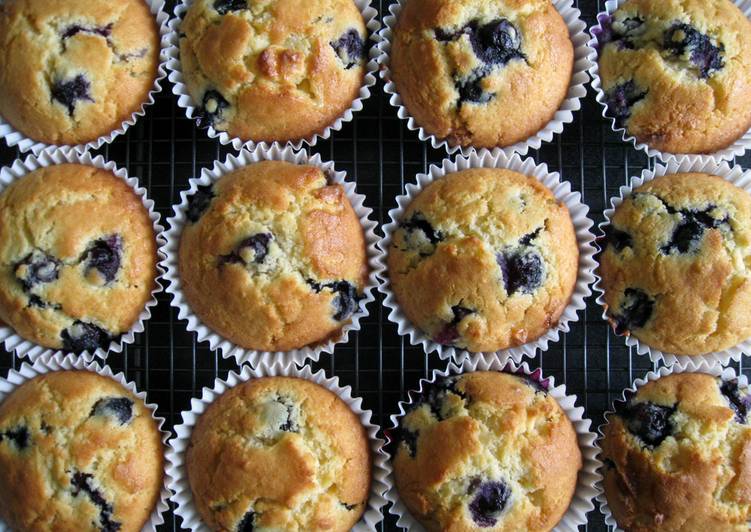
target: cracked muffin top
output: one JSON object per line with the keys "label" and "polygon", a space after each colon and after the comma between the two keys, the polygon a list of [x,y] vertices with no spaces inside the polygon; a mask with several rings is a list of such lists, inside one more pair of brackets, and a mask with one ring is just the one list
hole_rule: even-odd
{"label": "cracked muffin top", "polygon": [[199,418],[186,451],[186,466],[194,502],[203,521],[213,530],[238,531],[267,530],[305,531],[312,530],[348,531],[357,523],[367,507],[371,478],[370,450],[367,435],[358,417],[337,395],[314,383],[300,378],[264,377],[239,384],[218,397]]}
{"label": "cracked muffin top", "polygon": [[493,371],[481,371],[441,379],[428,385],[421,396],[413,401],[392,439],[395,446],[394,473],[399,494],[413,515],[430,531],[457,531],[486,530],[490,531],[549,530],[555,526],[569,507],[582,463],[577,437],[571,422],[555,399],[547,394],[546,384],[525,376]]}
{"label": "cracked muffin top", "polygon": [[0,405],[0,514],[0,518],[13,530],[96,530],[103,532],[137,532],[146,524],[159,499],[163,480],[164,451],[160,432],[151,412],[142,401],[115,380],[87,371],[70,370],[47,373],[26,382],[11,392]]}
{"label": "cracked muffin top", "polygon": [[390,66],[393,80],[408,112],[428,133],[447,140],[452,145],[483,147],[508,146],[527,139],[545,126],[553,117],[567,93],[573,70],[573,47],[565,22],[549,0],[411,0],[405,4],[393,33]]}
{"label": "cracked muffin top", "polygon": [[578,247],[571,218],[565,205],[557,201],[552,192],[534,178],[510,170],[482,168],[466,170],[450,174],[431,183],[407,206],[393,234],[388,253],[388,273],[396,299],[409,320],[437,343],[478,352],[496,351],[535,340],[556,324],[571,296],[576,281],[578,264]]}
{"label": "cracked muffin top", "polygon": [[0,193],[0,318],[24,338],[45,347],[73,352],[94,351],[99,347],[105,349],[136,322],[156,286],[157,264],[156,238],[150,216],[141,199],[125,181],[106,170],[80,164],[62,164],[38,169],[17,180]]}
{"label": "cracked muffin top", "polygon": [[615,211],[602,243],[599,270],[609,319],[618,334],[630,334],[652,347],[672,354],[699,355],[729,348],[751,336],[751,270],[751,195],[719,177],[706,174],[674,174],[659,177],[634,190]]}
{"label": "cracked muffin top", "polygon": [[307,138],[329,126],[350,107],[359,92],[365,71],[367,34],[363,18],[353,0],[195,0],[180,26],[180,58],[185,83],[194,102],[200,126],[210,126],[246,141],[285,141]]}
{"label": "cracked muffin top", "polygon": [[602,21],[604,30],[599,36],[599,74],[606,97],[607,115],[616,119],[616,125],[652,148],[671,153],[711,153],[727,147],[744,134],[751,126],[751,23],[730,0],[629,0],[621,5],[608,20]]}
{"label": "cracked muffin top", "polygon": [[80,144],[95,140],[116,129],[145,103],[156,77],[160,51],[158,25],[144,0],[55,0],[7,0],[0,4],[0,98],[0,113],[14,128],[35,141],[53,144]]}
{"label": "cracked muffin top", "polygon": [[320,168],[277,161],[264,161],[235,170],[210,185],[201,186],[188,200],[187,219],[180,239],[179,268],[183,292],[193,311],[208,327],[244,348],[266,351],[286,351],[325,341],[337,335],[358,309],[368,274],[364,232],[342,186],[328,183],[326,175]]}
{"label": "cracked muffin top", "polygon": [[747,417],[751,399],[747,388],[741,388],[737,380],[726,380],[700,373],[680,373],[666,376],[646,384],[635,392],[629,391],[625,401],[615,401],[615,414],[609,415],[601,445],[606,466],[604,484],[608,504],[620,528],[630,532],[702,532],[707,530],[748,531],[751,515],[751,433]]}

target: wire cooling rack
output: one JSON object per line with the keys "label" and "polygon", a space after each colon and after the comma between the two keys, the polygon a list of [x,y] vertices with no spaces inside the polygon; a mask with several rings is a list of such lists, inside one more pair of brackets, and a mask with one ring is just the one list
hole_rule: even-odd
{"label": "wire cooling rack", "polygon": [[[394,199],[417,174],[426,171],[429,164],[438,163],[447,155],[418,140],[387,102],[380,80],[363,110],[355,115],[355,120],[312,149],[347,172],[374,212],[373,216],[380,224],[388,220],[387,211],[395,205]],[[96,152],[126,168],[131,176],[139,177],[164,220],[170,215],[181,191],[187,188],[188,179],[232,151],[199,131],[178,106],[166,79],[163,90],[145,116],[112,144]],[[170,428],[181,422],[180,411],[189,408],[190,399],[237,367],[233,359],[226,360],[189,334],[169,303],[169,296],[163,292],[144,333],[122,353],[109,355],[107,362],[115,371],[124,371],[140,390],[148,391],[148,401],[157,403]],[[353,386],[353,394],[363,397],[364,407],[374,411],[374,422],[385,428],[407,390],[416,388],[419,379],[448,364],[399,336],[381,304],[383,298],[379,294],[359,332],[350,335],[350,341],[312,365],[340,378],[341,384]],[[596,428],[602,422],[602,414],[625,387],[654,367],[647,357],[636,354],[611,332],[592,296],[571,331],[529,363],[568,388],[576,396]],[[566,126],[563,134],[528,155],[548,164],[551,171],[557,171],[581,193],[596,224],[602,221],[602,212],[629,177],[655,165],[653,161],[620,140],[601,116],[600,109],[590,91],[573,123]],[[605,2],[584,0],[576,1],[589,27]],[[18,368],[23,360],[0,349],[0,375],[5,376],[10,368]],[[600,512],[590,512],[588,530],[607,530]],[[21,154],[3,145],[0,149],[0,164],[8,165]],[[380,530],[396,530],[395,520],[385,507]],[[169,511],[163,530],[180,530],[180,520]],[[734,368],[751,376],[746,357]],[[375,0],[373,5],[386,14],[389,0]],[[751,155],[734,162],[751,168]],[[167,6],[171,14],[174,0],[170,0]]]}

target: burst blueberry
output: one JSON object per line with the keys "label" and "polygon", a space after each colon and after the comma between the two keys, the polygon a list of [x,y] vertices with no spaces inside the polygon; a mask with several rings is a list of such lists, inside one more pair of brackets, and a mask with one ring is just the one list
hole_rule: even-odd
{"label": "burst blueberry", "polygon": [[61,337],[64,351],[79,353],[84,351],[93,352],[98,348],[107,349],[112,338],[107,331],[96,325],[78,320],[76,320],[71,326],[61,332]]}
{"label": "burst blueberry", "polygon": [[188,198],[188,205],[186,215],[189,221],[195,223],[208,208],[214,196],[212,185],[202,185],[197,187],[196,192]]}
{"label": "burst blueberry", "polygon": [[678,211],[672,208],[672,212],[680,214],[681,219],[672,234],[669,242],[661,248],[662,253],[669,254],[675,251],[682,253],[695,252],[699,247],[707,229],[725,227],[729,229],[728,218],[720,219],[716,219],[709,214],[716,207],[711,205],[703,210],[690,210],[686,209]]}
{"label": "burst blueberry", "polygon": [[644,402],[634,403],[630,402],[616,409],[617,413],[624,419],[627,429],[650,447],[657,447],[668,437],[672,435],[674,427],[670,417],[676,412],[676,407],[659,405],[651,402]]}
{"label": "burst blueberry", "polygon": [[18,450],[23,450],[29,446],[31,438],[30,434],[27,428],[23,426],[19,426],[7,430],[3,432],[0,432],[0,442],[7,441],[13,443]]}
{"label": "burst blueberry", "polygon": [[126,397],[109,397],[98,400],[92,408],[89,416],[96,416],[109,417],[114,419],[121,425],[125,425],[129,423],[133,417],[133,408],[134,402],[130,399]]}
{"label": "burst blueberry", "polygon": [[43,284],[52,282],[58,279],[60,270],[62,263],[58,259],[39,250],[35,249],[15,265],[14,272],[16,277],[21,283],[26,292],[39,284]]}
{"label": "burst blueberry", "polygon": [[86,261],[86,271],[94,269],[100,273],[105,283],[110,283],[115,279],[120,268],[122,251],[122,238],[117,233],[103,238],[95,240],[84,253],[84,257]]}
{"label": "burst blueberry", "polygon": [[50,87],[50,91],[52,100],[57,101],[66,108],[70,117],[74,116],[75,108],[79,101],[84,101],[95,102],[90,93],[90,83],[81,73],[67,80],[59,79],[53,82]]}
{"label": "burst blueberry", "polygon": [[634,105],[635,105],[646,97],[648,91],[643,91],[638,88],[633,80],[629,80],[610,89],[606,94],[607,116],[614,118],[616,122],[616,126],[620,128],[625,127],[626,123],[631,116],[631,112]]}
{"label": "burst blueberry", "polygon": [[710,37],[689,24],[683,23],[676,23],[665,32],[663,47],[674,55],[681,56],[688,53],[690,63],[698,70],[699,76],[704,80],[724,67],[723,53],[725,48],[723,44],[716,46]]}
{"label": "burst blueberry", "polygon": [[654,309],[655,301],[642,290],[633,288],[628,288],[624,291],[624,295],[619,310],[611,316],[615,323],[615,330],[617,334],[624,334],[636,328],[644,327],[651,317]]}
{"label": "burst blueberry", "polygon": [[115,532],[120,531],[122,524],[112,519],[112,515],[114,512],[113,507],[104,497],[100,491],[93,486],[93,475],[88,473],[74,472],[71,478],[71,484],[73,488],[73,495],[77,496],[82,493],[86,495],[94,506],[99,507],[100,532]]}
{"label": "burst blueberry", "polygon": [[211,126],[215,126],[223,118],[224,110],[230,106],[229,101],[224,98],[217,90],[209,90],[204,93],[201,106],[197,111],[198,126],[204,128]]}
{"label": "burst blueberry", "polygon": [[506,19],[498,19],[486,24],[471,26],[472,30],[468,35],[475,55],[485,63],[491,65],[504,65],[514,59],[523,59],[525,55],[521,54],[521,35],[515,26]]}
{"label": "burst blueberry", "polygon": [[345,69],[350,69],[361,62],[364,56],[365,45],[362,38],[356,29],[350,29],[337,40],[330,43],[336,54],[344,65]]}
{"label": "burst blueberry", "polygon": [[736,378],[731,380],[721,381],[720,386],[720,391],[727,400],[730,408],[734,411],[736,421],[745,424],[747,421],[749,406],[751,406],[751,397],[746,394],[742,394],[739,388],[738,381]]}
{"label": "burst blueberry", "polygon": [[409,219],[401,222],[399,226],[409,234],[421,233],[427,241],[434,245],[441,241],[444,238],[440,231],[435,230],[431,224],[427,220],[423,214],[419,212],[415,212]]}
{"label": "burst blueberry", "polygon": [[220,256],[220,264],[234,263],[245,264],[251,263],[262,264],[268,252],[268,248],[273,236],[271,233],[259,233],[249,237],[242,241],[236,250],[227,255]]}
{"label": "burst blueberry", "polygon": [[627,248],[633,248],[633,240],[630,234],[617,228],[613,225],[609,225],[605,228],[604,243],[603,247],[612,246],[617,253]]}
{"label": "burst blueberry", "polygon": [[105,26],[89,26],[89,27],[76,24],[69,26],[63,31],[61,36],[63,40],[70,38],[80,33],[87,33],[100,36],[109,39],[111,35],[114,23],[111,23]]}
{"label": "burst blueberry", "polygon": [[236,529],[237,532],[253,532],[255,523],[255,514],[253,510],[248,510],[244,515],[238,525]]}
{"label": "burst blueberry", "polygon": [[311,279],[307,279],[307,282],[315,292],[321,292],[322,290],[329,289],[335,294],[332,304],[334,309],[334,320],[341,321],[348,319],[358,308],[358,303],[361,298],[357,292],[357,287],[346,281],[337,281],[329,283],[319,283]]}
{"label": "burst blueberry", "polygon": [[494,94],[485,91],[482,86],[483,76],[477,76],[470,80],[459,80],[454,84],[459,95],[457,106],[461,107],[464,103],[481,104],[487,103],[494,98]]}
{"label": "burst blueberry", "polygon": [[248,8],[247,0],[215,0],[213,4],[214,9],[221,15],[224,15],[230,12],[235,12],[243,10]]}
{"label": "burst blueberry", "polygon": [[461,321],[468,316],[475,313],[476,311],[459,305],[451,306],[453,317],[451,321],[445,324],[443,328],[437,333],[433,340],[443,345],[452,345],[460,336],[458,330],[458,326]]}
{"label": "burst blueberry", "polygon": [[518,292],[530,294],[542,285],[545,274],[545,269],[543,261],[538,252],[532,249],[524,251],[501,252],[496,255],[496,260],[501,271],[505,290],[510,297]]}
{"label": "burst blueberry", "polygon": [[469,504],[469,509],[473,519],[476,524],[482,528],[495,526],[499,518],[503,512],[510,497],[511,491],[509,487],[502,481],[485,481],[474,487],[474,495]]}

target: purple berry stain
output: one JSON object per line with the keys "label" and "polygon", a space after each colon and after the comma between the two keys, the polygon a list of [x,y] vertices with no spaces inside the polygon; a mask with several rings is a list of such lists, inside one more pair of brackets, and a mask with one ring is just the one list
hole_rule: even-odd
{"label": "purple berry stain", "polygon": [[364,56],[365,45],[362,38],[356,29],[350,29],[337,40],[330,43],[336,54],[344,65],[345,69],[350,69],[361,62]]}
{"label": "purple berry stain", "polygon": [[84,101],[95,102],[90,93],[90,83],[81,73],[70,79],[64,80],[55,80],[50,87],[51,99],[58,102],[66,108],[70,117],[73,117],[76,106],[79,101]]}
{"label": "purple berry stain", "polygon": [[618,128],[624,128],[631,115],[632,107],[646,97],[647,92],[639,90],[633,80],[629,80],[612,88],[606,92],[606,96],[607,116],[614,119]]}
{"label": "purple berry stain", "polygon": [[453,345],[456,340],[459,339],[460,335],[458,331],[458,326],[463,319],[470,315],[474,314],[476,311],[459,305],[451,306],[451,309],[453,316],[452,320],[444,325],[442,329],[435,335],[434,340],[436,342],[443,345]]}

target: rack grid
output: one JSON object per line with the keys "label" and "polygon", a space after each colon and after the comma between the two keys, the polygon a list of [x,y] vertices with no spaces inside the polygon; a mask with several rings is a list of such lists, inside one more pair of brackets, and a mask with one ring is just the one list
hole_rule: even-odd
{"label": "rack grid", "polygon": [[[416,134],[408,130],[384,96],[381,80],[352,123],[311,149],[346,172],[373,211],[373,217],[382,225],[405,185],[434,163],[439,163],[447,154],[419,141]],[[166,79],[154,105],[125,135],[97,151],[141,180],[164,220],[172,214],[171,206],[179,201],[179,192],[187,188],[188,179],[234,151],[205,136],[178,106]],[[170,297],[163,292],[144,333],[121,353],[109,355],[107,362],[115,371],[122,371],[157,404],[170,429],[181,422],[180,412],[190,407],[190,399],[237,367],[233,359],[226,360],[188,333],[170,303]],[[428,355],[397,334],[378,293],[359,332],[350,335],[350,341],[311,365],[339,378],[342,385],[350,385],[374,414],[374,422],[387,428],[400,400],[433,370],[448,366],[434,354]],[[592,296],[569,333],[527,363],[541,369],[576,396],[596,428],[602,421],[602,414],[623,389],[655,367],[647,357],[638,355],[610,330]],[[528,154],[537,161],[547,163],[551,171],[560,172],[582,196],[596,225],[603,221],[602,212],[630,177],[654,166],[655,161],[624,143],[610,128],[590,90],[574,120],[553,141]],[[600,0],[580,0],[576,2],[588,26],[595,23],[595,15],[605,7]],[[0,349],[0,375],[5,376],[10,368],[18,368],[23,360]],[[0,146],[0,165],[8,165],[23,154],[4,145]],[[598,509],[589,514],[588,531],[608,530]],[[379,530],[397,530],[394,519],[385,506]],[[180,530],[180,520],[169,510],[163,530]],[[381,15],[388,13],[389,0],[373,0]],[[745,357],[735,368],[751,377],[751,367]],[[751,168],[751,154],[733,162]],[[168,0],[166,8],[171,15],[175,1]]]}

